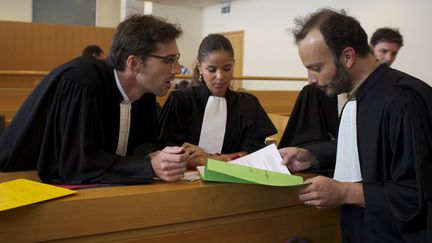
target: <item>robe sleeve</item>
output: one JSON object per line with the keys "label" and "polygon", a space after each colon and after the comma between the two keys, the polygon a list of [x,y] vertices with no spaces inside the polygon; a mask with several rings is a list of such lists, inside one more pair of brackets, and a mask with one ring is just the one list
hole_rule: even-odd
{"label": "robe sleeve", "polygon": [[415,101],[418,95],[414,92],[405,90],[400,90],[401,95],[388,107],[382,123],[382,140],[383,151],[387,151],[382,155],[383,171],[377,173],[382,173],[383,177],[374,182],[364,181],[363,185],[366,204],[366,212],[373,222],[394,221],[398,229],[402,232],[406,231],[406,233],[412,230],[418,222],[424,222],[421,218],[426,216],[425,213],[431,210],[425,202],[424,197],[428,195],[425,183],[426,177],[432,177],[431,163],[432,159],[432,149],[430,141],[431,133],[431,122],[427,117],[431,116],[424,102]]}
{"label": "robe sleeve", "polygon": [[324,174],[328,173],[328,175],[332,175],[332,173],[335,167],[336,155],[337,144],[335,140],[330,142],[314,143],[313,144],[305,145],[303,148],[307,149],[310,152],[317,158],[318,162],[318,164],[309,169],[308,172],[314,172]]}
{"label": "robe sleeve", "polygon": [[246,101],[241,103],[241,107],[245,109],[243,115],[245,116],[246,124],[250,124],[250,127],[246,128],[246,135],[241,143],[241,151],[245,151],[251,153],[256,151],[266,146],[265,141],[267,137],[277,133],[277,131],[275,127],[268,116],[256,97],[250,94],[243,93]]}
{"label": "robe sleeve", "polygon": [[181,93],[174,91],[171,92],[164,105],[161,111],[159,118],[159,124],[160,134],[159,138],[162,144],[170,146],[176,145],[177,146],[181,146],[186,139],[186,110],[185,111],[186,104],[179,97]]}
{"label": "robe sleeve", "polygon": [[41,147],[40,161],[38,165],[38,172],[43,181],[51,183],[86,184],[87,183],[130,183],[147,183],[152,181],[153,175],[150,160],[142,154],[123,158],[106,149],[107,137],[102,128],[104,121],[101,119],[105,100],[100,98],[104,92],[103,87],[92,87],[79,80],[80,74],[70,71],[63,75],[50,101],[51,104],[46,112],[47,122],[43,141]]}

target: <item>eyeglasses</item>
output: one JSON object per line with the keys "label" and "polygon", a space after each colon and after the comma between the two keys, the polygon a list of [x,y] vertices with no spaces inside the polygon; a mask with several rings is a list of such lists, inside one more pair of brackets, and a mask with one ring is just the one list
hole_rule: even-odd
{"label": "eyeglasses", "polygon": [[156,58],[162,59],[162,62],[166,64],[169,64],[171,69],[173,69],[178,62],[180,57],[180,53],[175,54],[177,55],[166,56],[162,56],[150,54],[148,54],[148,56]]}

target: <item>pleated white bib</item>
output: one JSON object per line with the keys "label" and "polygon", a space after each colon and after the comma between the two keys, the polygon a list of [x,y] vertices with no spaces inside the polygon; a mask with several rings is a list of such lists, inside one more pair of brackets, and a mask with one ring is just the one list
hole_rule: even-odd
{"label": "pleated white bib", "polygon": [[347,102],[343,111],[340,123],[337,145],[336,165],[334,175],[334,179],[341,182],[357,182],[362,181],[362,177],[361,172],[358,152],[357,141],[357,128],[356,113],[357,104],[355,100]]}
{"label": "pleated white bib", "polygon": [[202,124],[199,142],[198,146],[205,150],[208,153],[221,153],[222,150],[224,137],[226,128],[227,112],[227,106],[226,99],[223,97],[210,96],[208,99],[205,110]]}
{"label": "pleated white bib", "polygon": [[131,113],[131,102],[129,101],[123,101],[120,105],[120,119],[118,143],[117,147],[116,154],[122,156],[126,156],[129,134],[130,127]]}

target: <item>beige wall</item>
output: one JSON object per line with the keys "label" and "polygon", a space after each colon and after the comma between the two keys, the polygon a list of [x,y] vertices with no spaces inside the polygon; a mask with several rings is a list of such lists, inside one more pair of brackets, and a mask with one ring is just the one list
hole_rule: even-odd
{"label": "beige wall", "polygon": [[[210,6],[203,9],[202,17],[203,34],[214,32],[221,32],[245,30],[243,74],[247,76],[284,76],[305,77],[307,73],[300,60],[297,49],[289,29],[294,27],[293,19],[299,16],[303,16],[323,7],[330,7],[338,9],[344,8],[359,20],[370,37],[375,29],[383,26],[398,27],[404,37],[404,45],[401,49],[392,67],[408,73],[422,79],[432,86],[432,72],[429,71],[432,48],[427,48],[432,42],[432,32],[428,31],[432,18],[430,11],[432,7],[432,1],[428,0],[384,0],[376,1],[372,0],[356,1],[335,0],[331,1],[319,0],[307,1],[263,0],[249,0],[245,1],[232,1],[230,14],[221,14],[219,5]],[[246,81],[243,86],[248,89],[266,90],[283,89],[299,89],[298,83],[294,88],[291,82],[262,82]]]}
{"label": "beige wall", "polygon": [[104,27],[115,28],[118,24],[120,21],[120,0],[97,0],[96,5],[96,26],[99,27]]}
{"label": "beige wall", "polygon": [[[0,20],[9,21],[32,22],[32,0],[0,0]],[[96,5],[96,27],[106,27],[115,28],[120,21],[120,0],[97,0]]]}
{"label": "beige wall", "polygon": [[194,62],[195,62],[199,44],[202,38],[202,26],[201,21],[202,17],[200,8],[176,6],[153,3],[153,14],[162,17],[167,18],[169,22],[174,23],[179,23],[183,30],[183,35],[178,41],[181,57],[180,61],[184,66],[188,67],[191,72],[192,68]]}
{"label": "beige wall", "polygon": [[31,22],[32,20],[32,0],[0,0],[0,20],[10,21]]}

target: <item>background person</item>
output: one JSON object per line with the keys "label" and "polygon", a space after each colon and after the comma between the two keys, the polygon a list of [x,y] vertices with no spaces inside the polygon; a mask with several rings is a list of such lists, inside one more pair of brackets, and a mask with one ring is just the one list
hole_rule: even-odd
{"label": "background person", "polygon": [[400,49],[403,45],[403,38],[398,29],[389,28],[385,26],[384,28],[380,28],[375,31],[372,36],[370,40],[370,44],[374,54],[378,59],[386,63],[390,66],[394,61]]}
{"label": "background person", "polygon": [[103,57],[103,52],[102,48],[97,45],[87,45],[83,50],[81,56],[85,56],[92,57],[99,59],[102,59]]}

